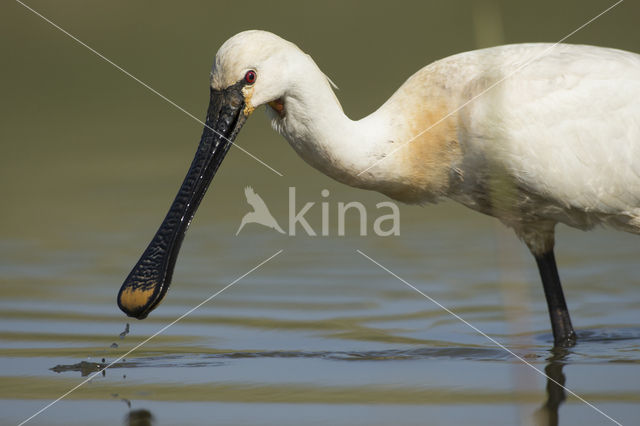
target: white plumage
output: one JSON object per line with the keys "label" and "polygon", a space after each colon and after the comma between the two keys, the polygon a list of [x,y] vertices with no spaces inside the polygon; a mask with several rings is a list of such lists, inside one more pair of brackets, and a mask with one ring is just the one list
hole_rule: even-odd
{"label": "white plumage", "polygon": [[578,45],[523,44],[494,47],[455,55],[428,65],[409,78],[387,102],[369,116],[353,122],[343,112],[328,80],[311,58],[293,44],[265,31],[246,31],[231,38],[218,51],[212,72],[212,89],[220,91],[242,80],[248,69],[257,72],[256,82],[242,88],[247,115],[264,103],[273,126],[307,163],[347,185],[379,191],[399,201],[422,204],[448,197],[478,211],[496,217],[522,237],[537,260],[547,298],[556,344],[571,344],[575,339],[553,257],[554,227],[559,222],[585,230],[602,223],[629,232],[640,233],[640,55],[615,49]]}
{"label": "white plumage", "polygon": [[[588,229],[601,222],[630,232],[640,233],[640,56],[629,52],[589,46],[528,44],[505,46],[472,52],[447,59],[456,62],[466,56],[480,66],[467,66],[467,92],[472,95],[496,78],[513,73],[524,62],[531,62],[461,110],[458,116],[461,122],[458,132],[464,156],[460,168],[464,175],[463,189],[450,196],[470,207],[496,216],[515,229],[536,252],[548,250],[552,240],[537,248],[537,239],[548,225],[545,221],[560,222],[582,229]],[[508,191],[493,195],[507,211],[483,204],[483,193],[478,197],[478,188],[493,186],[491,176],[497,170]],[[531,227],[535,228],[536,236],[529,236]],[[491,74],[494,69],[502,70],[496,75]]]}

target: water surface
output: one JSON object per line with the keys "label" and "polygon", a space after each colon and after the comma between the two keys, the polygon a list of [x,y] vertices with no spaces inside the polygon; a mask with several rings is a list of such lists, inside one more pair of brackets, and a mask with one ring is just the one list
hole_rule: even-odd
{"label": "water surface", "polygon": [[[247,125],[238,141],[284,174],[281,178],[235,149],[231,151],[187,235],[167,298],[144,322],[125,318],[115,305],[117,290],[159,224],[190,161],[201,130],[194,122],[18,6],[3,4],[3,82],[9,82],[1,104],[0,187],[3,197],[0,227],[0,424],[17,424],[127,352],[154,333],[279,250],[281,254],[36,417],[29,424],[108,425],[155,419],[155,424],[344,425],[557,424],[606,425],[612,422],[358,253],[363,252],[507,347],[538,369],[623,424],[636,424],[640,414],[640,294],[638,286],[639,237],[600,229],[587,234],[559,226],[557,254],[568,302],[581,341],[574,348],[553,352],[545,302],[533,260],[514,236],[494,221],[449,203],[436,206],[401,206],[401,236],[384,238],[358,236],[358,222],[350,218],[346,237],[337,237],[336,202],[360,201],[367,205],[370,231],[381,195],[344,187],[308,168],[270,128],[259,111]],[[414,70],[436,58],[479,46],[473,27],[474,2],[464,1],[391,7],[383,3],[295,7],[294,3],[193,4],[182,7],[154,3],[154,8],[117,2],[89,8],[79,1],[57,7],[34,0],[35,7],[197,115],[204,116],[207,75],[216,46],[233,33],[251,27],[270,29],[299,42],[338,84],[345,110],[355,118],[373,110]],[[605,8],[600,2],[570,2],[560,11],[553,2],[500,2],[505,42],[555,41]],[[307,220],[320,230],[322,200],[331,204],[329,237],[285,236],[253,224],[234,235],[248,208],[242,190],[250,184],[263,197],[278,220],[286,224],[288,187],[297,186],[298,203],[316,202]],[[571,41],[632,49],[638,46],[635,4],[592,25]],[[331,191],[327,199],[320,198],[322,188]],[[130,333],[120,337],[129,322]]]}

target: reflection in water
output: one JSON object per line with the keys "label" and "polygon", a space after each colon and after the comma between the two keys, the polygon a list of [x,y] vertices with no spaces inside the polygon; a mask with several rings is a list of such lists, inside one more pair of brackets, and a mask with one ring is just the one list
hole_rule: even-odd
{"label": "reflection in water", "polygon": [[[567,348],[555,347],[551,351],[552,355],[547,359],[548,363],[545,368],[545,373],[547,376],[547,400],[535,414],[535,420],[538,425],[545,426],[556,426],[560,423],[558,413],[559,407],[566,399],[565,387],[566,378],[562,371],[567,362],[570,352]],[[579,341],[581,346],[590,343],[605,343],[631,341],[636,341],[640,340],[640,329],[633,327],[625,327],[627,328],[582,330],[579,331]],[[618,355],[617,360],[622,360]]]}
{"label": "reflection in water", "polygon": [[[259,351],[228,352],[213,354],[183,354],[152,356],[127,361],[123,360],[110,366],[109,371],[122,368],[146,368],[209,367],[224,365],[222,360],[229,359],[275,358],[292,358],[319,359],[339,361],[379,361],[433,359],[453,359],[483,361],[509,360],[511,355],[499,349],[488,348],[445,347],[443,348],[424,348],[400,350],[364,351]],[[104,358],[101,363],[83,361],[73,364],[55,366],[49,369],[57,373],[72,372],[80,372],[83,377],[103,369],[108,364]],[[103,377],[107,371],[103,370]]]}
{"label": "reflection in water", "polygon": [[564,388],[566,379],[562,371],[565,364],[565,359],[569,352],[564,348],[556,347],[551,350],[552,356],[547,360],[549,361],[545,369],[545,373],[547,376],[547,383],[546,387],[547,393],[547,400],[535,414],[536,423],[541,426],[556,426],[559,424],[558,411],[560,405],[565,401],[566,397]]}
{"label": "reflection in water", "polygon": [[[513,395],[501,388],[476,391],[457,391],[452,393],[450,389],[411,384],[392,390],[382,390],[363,382],[333,385],[290,383],[265,380],[263,375],[257,378],[250,374],[257,371],[255,363],[265,359],[277,371],[291,360],[296,369],[310,360],[348,362],[354,371],[370,371],[372,361],[398,367],[397,362],[424,360],[451,360],[460,361],[487,362],[492,370],[506,361],[513,362],[510,354],[496,348],[456,346],[365,351],[225,351],[217,353],[201,353],[193,347],[184,347],[185,352],[129,359],[113,365],[110,369],[136,369],[139,378],[156,377],[154,373],[142,373],[143,369],[161,369],[165,373],[177,368],[209,369],[213,367],[238,368],[249,365],[250,360],[256,360],[248,371],[249,376],[242,376],[239,370],[218,380],[196,379],[193,373],[178,372],[178,377],[186,377],[178,390],[168,375],[164,378],[170,382],[151,383],[129,382],[103,382],[104,387],[110,383],[110,395],[126,403],[131,411],[125,419],[125,424],[152,424],[154,418],[148,410],[131,410],[128,399],[144,391],[148,396],[144,400],[159,401],[174,401],[179,394],[179,401],[230,402],[249,404],[289,402],[293,403],[341,405],[347,402],[360,404],[364,403],[385,406],[408,404],[442,406],[449,404],[480,404],[493,407],[506,406],[513,403]],[[575,363],[582,355],[566,348],[555,348],[550,352],[541,345],[527,349],[527,358],[546,359],[545,373],[548,377],[546,385],[546,399],[543,403],[538,395],[524,391],[519,397],[523,403],[542,404],[530,419],[535,425],[550,426],[559,424],[559,407],[566,400],[564,366],[570,362]],[[582,330],[580,336],[583,353],[600,353],[614,347],[611,342],[632,342],[635,348],[640,337],[640,328],[625,328],[613,330]],[[84,376],[103,367],[105,360],[100,363],[83,362],[51,368],[56,372]],[[164,418],[169,414],[152,406],[157,417]],[[236,379],[252,377],[251,387]],[[564,424],[572,423],[569,413],[565,413]],[[446,364],[428,362],[422,365],[437,365],[441,367]],[[166,350],[177,352],[179,345]],[[276,359],[283,359],[284,363],[274,364]],[[636,400],[630,393],[626,400]],[[327,372],[336,369],[333,363]],[[601,365],[596,361],[594,369]],[[615,345],[616,355],[620,349]],[[609,356],[609,360],[620,359]],[[381,371],[387,368],[374,368]]]}
{"label": "reflection in water", "polygon": [[151,426],[154,422],[154,417],[151,412],[145,409],[139,409],[137,410],[133,410],[128,413],[125,418],[124,425],[127,426]]}
{"label": "reflection in water", "polygon": [[92,373],[97,372],[102,370],[102,377],[106,376],[104,368],[106,367],[106,360],[103,358],[101,363],[82,361],[81,362],[69,365],[57,365],[49,369],[52,371],[59,373],[71,371],[79,371],[82,377],[85,377]]}
{"label": "reflection in water", "polygon": [[[85,377],[95,372],[101,371],[102,376],[105,377],[106,375],[106,367],[108,363],[105,358],[102,358],[101,362],[97,363],[97,362],[82,361],[78,363],[66,365],[64,364],[60,364],[50,368],[50,370],[59,373],[74,371],[80,372],[82,377]],[[125,364],[126,360],[123,360],[122,362],[111,365],[110,369],[126,367],[129,366]]]}
{"label": "reflection in water", "polygon": [[[453,358],[483,360],[505,359],[505,354],[501,351],[497,351],[490,349],[483,349],[453,348],[427,349],[423,348],[418,350],[398,351],[394,350],[386,351],[356,352],[296,352],[292,351],[252,352],[240,352],[206,355],[195,364],[199,366],[210,366],[218,363],[212,359],[262,358],[316,358],[345,361],[372,360],[380,361],[385,360],[413,360],[423,358]],[[559,422],[558,410],[560,406],[566,399],[565,387],[566,378],[562,371],[570,352],[565,348],[556,347],[551,350],[551,355],[545,368],[547,379],[546,389],[548,398],[534,414],[534,424],[541,426],[557,426]],[[162,365],[176,367],[193,365],[184,362],[183,356],[174,356],[174,362],[167,362],[166,357],[151,357],[145,360],[135,361],[112,366],[112,368],[133,368],[159,366],[158,361],[162,360]],[[141,426],[152,425],[155,421],[153,414],[147,409],[130,410],[124,420],[125,426]],[[122,400],[131,408],[131,403],[127,398]],[[78,370],[73,366],[68,366],[67,371]]]}

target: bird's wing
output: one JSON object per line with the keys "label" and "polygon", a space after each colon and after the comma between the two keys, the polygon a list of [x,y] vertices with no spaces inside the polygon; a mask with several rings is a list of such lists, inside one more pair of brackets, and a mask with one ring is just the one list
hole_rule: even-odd
{"label": "bird's wing", "polygon": [[[466,142],[466,148],[502,167],[515,178],[518,184],[548,199],[555,199],[560,205],[607,214],[638,210],[640,206],[640,55],[617,50],[587,46],[561,45],[517,71],[487,93],[477,98],[465,112],[470,137]],[[508,75],[524,62],[504,58],[503,75]]]}

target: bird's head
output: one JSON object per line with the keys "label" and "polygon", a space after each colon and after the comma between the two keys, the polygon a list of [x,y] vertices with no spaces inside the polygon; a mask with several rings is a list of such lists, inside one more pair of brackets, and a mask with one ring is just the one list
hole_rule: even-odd
{"label": "bird's head", "polygon": [[211,75],[210,98],[205,125],[199,146],[187,175],[167,215],[147,248],[124,282],[118,295],[118,305],[127,315],[141,319],[145,318],[163,299],[168,289],[179,250],[186,231],[208,187],[227,152],[249,115],[260,105],[269,104],[277,114],[284,114],[284,98],[291,83],[290,75],[307,61],[314,62],[293,44],[273,34],[262,31],[246,31],[236,35],[223,44],[216,55]]}
{"label": "bird's head", "polygon": [[257,107],[267,104],[282,113],[283,99],[296,80],[291,77],[300,73],[311,59],[295,45],[269,32],[254,30],[239,33],[228,40],[221,46],[216,55],[211,74],[211,89],[215,92],[221,92],[233,90],[242,95],[244,104],[242,113],[246,116],[250,115]]}

